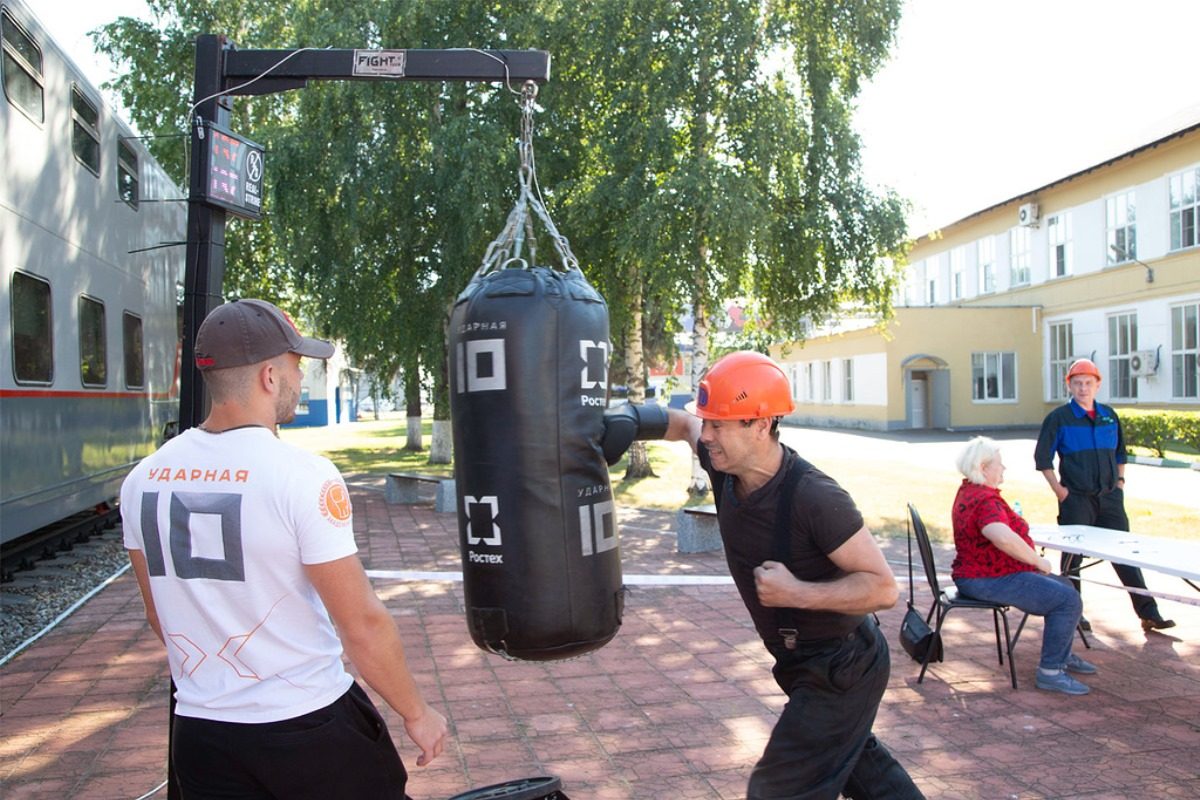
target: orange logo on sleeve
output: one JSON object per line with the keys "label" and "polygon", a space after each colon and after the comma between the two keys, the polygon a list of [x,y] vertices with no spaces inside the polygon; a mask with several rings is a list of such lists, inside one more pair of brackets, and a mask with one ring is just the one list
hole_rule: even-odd
{"label": "orange logo on sleeve", "polygon": [[345,486],[341,481],[329,480],[324,483],[320,492],[319,504],[322,515],[333,524],[343,526],[349,524],[352,512],[351,503]]}

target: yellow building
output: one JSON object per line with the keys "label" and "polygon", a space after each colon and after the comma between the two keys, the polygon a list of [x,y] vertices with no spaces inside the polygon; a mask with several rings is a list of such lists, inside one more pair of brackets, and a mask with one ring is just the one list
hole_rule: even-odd
{"label": "yellow building", "polygon": [[789,419],[797,423],[888,430],[923,428],[991,429],[1037,425],[1051,408],[1065,400],[1064,373],[1073,357],[1092,357],[1104,376],[1099,399],[1118,407],[1200,409],[1200,120],[1096,165],[977,212],[917,240],[894,301],[896,315],[883,325],[844,322],[803,342],[778,345],[772,352],[789,373],[798,408]]}

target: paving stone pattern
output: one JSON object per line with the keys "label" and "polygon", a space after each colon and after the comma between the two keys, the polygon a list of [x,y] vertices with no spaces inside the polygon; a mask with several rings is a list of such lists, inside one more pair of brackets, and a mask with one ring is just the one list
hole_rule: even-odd
{"label": "paving stone pattern", "polygon": [[[411,772],[408,792],[418,800],[441,800],[471,788],[534,775],[557,775],[571,800],[702,800],[743,798],[746,779],[785,701],[770,676],[770,662],[732,585],[632,586],[621,631],[606,647],[578,659],[545,663],[509,662],[477,650],[464,627],[462,584],[448,580],[377,580],[374,585],[401,626],[411,666],[428,698],[450,718],[455,736],[445,755],[421,769],[397,715],[385,707],[385,716]],[[1032,619],[1018,647],[1019,691],[1011,690],[1007,668],[997,664],[989,616],[962,612],[951,617],[946,635],[947,662],[933,665],[922,684],[915,683],[919,667],[893,646],[891,680],[875,728],[930,798],[973,800],[1059,798],[1195,798],[1200,795],[1200,608],[1164,601],[1162,610],[1181,624],[1167,633],[1143,634],[1122,591],[1087,586],[1086,611],[1095,628],[1087,658],[1099,666],[1089,697],[1058,696],[1032,688],[1042,624]],[[162,648],[145,623],[134,580],[126,573],[29,649],[0,669],[0,797],[19,798],[138,798],[165,779],[168,674]],[[425,504],[387,505],[381,481],[351,481],[360,549],[368,569],[455,572],[460,569],[455,517],[433,510],[433,488]],[[627,574],[725,575],[720,553],[679,554],[676,550],[674,513],[622,510],[622,563]],[[905,579],[903,539],[884,543],[897,575]],[[879,616],[893,644],[904,603]],[[1180,593],[1191,591],[1174,579],[1148,575],[1152,587]],[[938,557],[947,571],[951,557],[943,547]]]}

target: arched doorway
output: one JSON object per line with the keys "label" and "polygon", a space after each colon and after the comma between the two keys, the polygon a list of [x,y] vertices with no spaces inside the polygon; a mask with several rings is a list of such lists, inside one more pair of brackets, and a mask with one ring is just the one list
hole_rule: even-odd
{"label": "arched doorway", "polygon": [[948,363],[939,357],[927,354],[915,354],[906,358],[902,363],[905,404],[905,424],[909,429],[949,428],[951,424],[950,413],[950,371]]}

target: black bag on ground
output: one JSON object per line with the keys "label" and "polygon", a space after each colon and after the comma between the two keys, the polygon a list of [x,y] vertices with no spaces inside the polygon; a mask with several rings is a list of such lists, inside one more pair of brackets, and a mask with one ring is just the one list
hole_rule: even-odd
{"label": "black bag on ground", "polygon": [[[911,540],[911,529],[906,526],[908,537],[908,563],[910,596],[907,602],[907,610],[901,624],[899,639],[902,647],[917,663],[938,662],[943,661],[943,651],[940,636],[933,631],[926,620],[914,606],[914,585]],[[935,598],[935,604],[939,598]]]}

